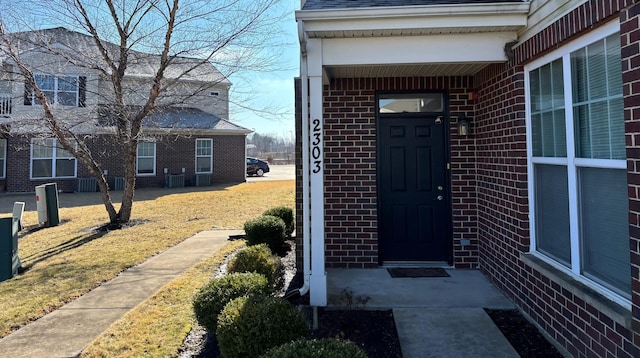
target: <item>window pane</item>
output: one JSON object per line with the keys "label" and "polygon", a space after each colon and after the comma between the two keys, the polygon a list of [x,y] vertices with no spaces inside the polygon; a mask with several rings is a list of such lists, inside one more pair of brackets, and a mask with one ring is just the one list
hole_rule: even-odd
{"label": "window pane", "polygon": [[563,166],[547,165],[535,165],[534,170],[535,180],[536,236],[537,250],[544,253],[569,267],[571,261],[570,249],[569,210],[568,203],[568,183],[567,168]]}
{"label": "window pane", "polygon": [[607,76],[604,41],[599,41],[587,47],[587,71],[589,91],[588,97],[591,99],[598,98],[603,98],[607,96],[607,82],[606,78]]}
{"label": "window pane", "polygon": [[0,157],[0,178],[4,178],[5,176],[5,162],[4,157]]}
{"label": "window pane", "polygon": [[55,87],[55,81],[53,75],[35,74],[34,77],[37,86],[43,91],[54,91]]}
{"label": "window pane", "polygon": [[77,78],[68,76],[58,77],[58,90],[60,91],[73,92],[77,91]]}
{"label": "window pane", "polygon": [[197,165],[196,172],[210,172],[211,170],[211,162],[210,157],[198,157],[196,161]]}
{"label": "window pane", "polygon": [[33,155],[33,158],[52,158],[53,154],[53,139],[39,139],[33,141],[33,147],[32,151]]}
{"label": "window pane", "polygon": [[571,53],[572,75],[573,109],[576,137],[576,156],[583,158],[618,159],[626,159],[625,153],[623,107],[619,36],[611,36],[586,47],[588,48]]}
{"label": "window pane", "polygon": [[32,178],[48,178],[52,177],[52,159],[32,159]]}
{"label": "window pane", "polygon": [[76,106],[77,104],[77,96],[75,92],[60,92],[58,93],[58,97],[57,99],[59,104],[67,106]]}
{"label": "window pane", "polygon": [[562,60],[558,59],[553,62],[533,71],[529,72],[530,84],[530,88],[532,143],[533,155],[543,157],[566,157],[566,128],[565,121],[563,75]]}
{"label": "window pane", "polygon": [[211,141],[209,140],[197,140],[196,143],[196,155],[201,156],[210,156],[211,154]]}
{"label": "window pane", "polygon": [[154,143],[142,142],[138,144],[138,156],[144,157],[145,156],[154,156],[155,154],[155,147]]}
{"label": "window pane", "polygon": [[56,177],[74,177],[75,175],[75,159],[57,159],[56,162]]}
{"label": "window pane", "polygon": [[582,263],[584,274],[614,289],[626,297],[630,298],[630,263],[629,244],[628,203],[626,170],[590,168],[579,168],[580,183],[581,225],[581,235],[583,239],[582,256]]}
{"label": "window pane", "polygon": [[152,158],[138,158],[138,168],[137,172],[140,174],[150,174],[154,173],[154,159]]}
{"label": "window pane", "polygon": [[442,93],[411,93],[409,94],[388,94],[380,95],[379,100],[379,113],[408,113],[431,112],[442,112],[444,109],[444,99]]}

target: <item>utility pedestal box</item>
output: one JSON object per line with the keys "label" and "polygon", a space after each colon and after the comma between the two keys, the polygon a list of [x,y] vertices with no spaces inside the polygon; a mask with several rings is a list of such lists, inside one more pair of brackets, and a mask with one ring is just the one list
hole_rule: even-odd
{"label": "utility pedestal box", "polygon": [[40,185],[35,187],[36,195],[36,203],[38,215],[38,220],[40,224],[44,223],[46,227],[57,226],[59,223],[59,210],[57,184],[54,183]]}
{"label": "utility pedestal box", "polygon": [[18,241],[19,219],[10,217],[11,218],[0,218],[0,282],[9,279],[18,274],[18,271],[21,265],[18,255]]}

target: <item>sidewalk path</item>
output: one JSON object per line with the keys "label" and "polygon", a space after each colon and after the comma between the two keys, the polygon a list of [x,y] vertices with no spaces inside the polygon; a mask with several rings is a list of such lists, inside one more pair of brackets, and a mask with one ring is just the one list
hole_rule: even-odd
{"label": "sidewalk path", "polygon": [[4,357],[77,357],[85,347],[114,322],[165,285],[199,262],[210,256],[226,244],[229,235],[242,234],[237,230],[203,231],[195,235],[140,264],[125,271],[115,278],[70,303],[0,340],[0,355]]}

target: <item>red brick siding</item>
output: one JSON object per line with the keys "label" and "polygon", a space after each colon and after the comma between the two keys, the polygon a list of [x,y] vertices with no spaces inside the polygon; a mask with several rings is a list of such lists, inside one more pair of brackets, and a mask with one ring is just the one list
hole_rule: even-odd
{"label": "red brick siding", "polygon": [[[470,77],[439,77],[430,78],[337,79],[324,89],[325,213],[326,251],[326,267],[376,268],[379,264],[378,245],[376,171],[376,146],[375,97],[376,91],[411,90],[449,90],[450,110],[452,117],[462,113],[473,118],[473,103],[468,99],[472,85]],[[476,230],[475,163],[473,148],[473,139],[458,138],[454,120],[450,120],[452,202],[453,208],[454,265],[459,268],[477,267],[478,259]],[[459,242],[462,238],[471,240],[471,245],[462,247]]]}
{"label": "red brick siding", "polygon": [[[165,187],[165,177],[163,169],[167,168],[169,173],[181,173],[185,167],[185,185],[194,185],[195,167],[195,138],[213,138],[213,173],[210,181],[214,183],[245,182],[245,135],[226,135],[224,136],[196,136],[192,137],[176,136],[163,136],[158,139],[156,147],[156,176],[137,176],[136,183],[137,188],[150,187]],[[29,180],[30,162],[30,137],[20,136],[9,138],[8,145],[6,191],[13,192],[33,192],[36,185],[52,182],[57,182],[59,190],[68,191],[75,191],[77,186],[77,179]],[[96,160],[102,169],[108,171],[107,180],[112,187],[116,178],[124,174],[121,148],[114,142],[112,136],[102,135],[90,139],[86,142]],[[82,164],[78,162],[77,177],[82,178],[90,176],[89,172]]]}
{"label": "red brick siding", "polygon": [[627,151],[628,183],[629,187],[630,227],[631,268],[632,278],[632,304],[633,328],[634,334],[633,341],[635,345],[640,347],[640,4],[636,4],[620,13],[622,66],[623,90],[625,114],[624,112]]}
{"label": "red brick siding", "polygon": [[[480,250],[480,266],[483,272],[553,338],[571,354],[577,357],[640,357],[639,319],[640,315],[640,288],[639,273],[640,259],[639,202],[640,173],[637,136],[640,131],[639,91],[640,87],[638,46],[640,41],[638,16],[640,12],[639,4],[617,13],[634,1],[613,1],[600,0],[587,2],[523,44],[514,49],[514,63],[490,66],[475,77],[479,95],[477,114],[478,199]],[[548,50],[553,50],[568,40],[584,34],[601,24],[619,16],[621,20],[621,35],[628,166],[629,170],[631,253],[633,284],[633,321],[634,333],[591,305],[574,295],[554,281],[519,260],[520,253],[529,251],[528,212],[527,201],[523,69],[524,62],[543,55]]]}

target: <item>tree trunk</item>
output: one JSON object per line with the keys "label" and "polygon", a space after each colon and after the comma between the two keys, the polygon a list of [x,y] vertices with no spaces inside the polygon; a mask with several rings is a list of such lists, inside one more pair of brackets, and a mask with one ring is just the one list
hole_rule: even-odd
{"label": "tree trunk", "polygon": [[118,215],[120,225],[121,224],[126,223],[130,221],[133,202],[135,192],[136,170],[136,162],[137,140],[132,139],[124,145],[124,168],[125,172],[124,177],[124,187],[121,206]]}

